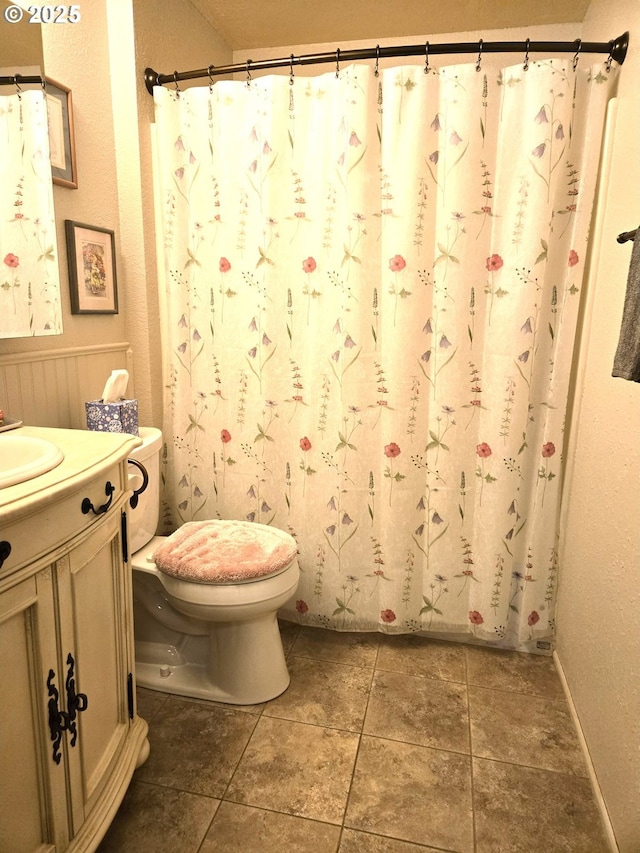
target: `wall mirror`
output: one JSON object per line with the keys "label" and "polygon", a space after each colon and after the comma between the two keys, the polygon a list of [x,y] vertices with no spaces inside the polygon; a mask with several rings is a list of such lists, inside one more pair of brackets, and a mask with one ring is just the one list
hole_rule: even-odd
{"label": "wall mirror", "polygon": [[34,76],[44,78],[45,72],[40,24],[31,23],[28,7],[0,0],[0,78],[4,83],[0,90],[0,339],[63,334],[50,145],[46,93],[42,85],[22,84],[19,78]]}

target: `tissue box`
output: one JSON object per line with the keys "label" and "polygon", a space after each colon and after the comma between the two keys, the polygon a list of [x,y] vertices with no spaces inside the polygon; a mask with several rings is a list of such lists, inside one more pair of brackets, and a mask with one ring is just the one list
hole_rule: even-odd
{"label": "tissue box", "polygon": [[138,421],[138,401],[124,399],[118,402],[105,403],[101,400],[93,401],[85,403],[87,423],[88,429],[95,431],[132,434],[137,436],[139,432]]}

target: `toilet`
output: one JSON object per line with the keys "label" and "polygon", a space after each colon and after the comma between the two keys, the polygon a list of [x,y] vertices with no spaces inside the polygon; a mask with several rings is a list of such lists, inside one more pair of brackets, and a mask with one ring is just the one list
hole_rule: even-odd
{"label": "toilet", "polygon": [[139,432],[144,444],[132,451],[129,472],[130,488],[138,490],[144,482],[138,463],[148,475],[148,486],[131,502],[137,505],[129,509],[129,545],[133,582],[136,678],[138,685],[168,693],[238,705],[257,704],[279,696],[290,684],[276,613],[294,595],[300,576],[295,539],[284,531],[265,525],[241,521],[188,522],[169,537],[155,535],[159,519],[160,454],[163,436],[158,429],[142,427]]}

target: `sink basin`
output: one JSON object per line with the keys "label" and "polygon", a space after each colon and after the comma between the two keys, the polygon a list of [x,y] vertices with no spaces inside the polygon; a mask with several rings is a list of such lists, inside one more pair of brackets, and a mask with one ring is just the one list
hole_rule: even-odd
{"label": "sink basin", "polygon": [[21,483],[36,477],[56,467],[64,459],[64,455],[58,446],[47,440],[30,436],[14,434],[0,434],[0,489]]}

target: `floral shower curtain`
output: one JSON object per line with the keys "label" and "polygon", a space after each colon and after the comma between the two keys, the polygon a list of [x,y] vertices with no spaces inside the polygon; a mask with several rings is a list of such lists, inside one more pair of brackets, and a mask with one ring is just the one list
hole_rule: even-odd
{"label": "floral shower curtain", "polygon": [[354,66],[312,78],[269,77],[177,92],[155,88],[166,279],[164,296],[165,410],[164,518],[167,532],[190,519],[237,518],[278,526],[296,538],[302,575],[297,593],[282,615],[303,623],[344,630],[429,633],[523,649],[549,648],[554,634],[564,419],[604,115],[615,71],[555,60],[502,68],[398,66],[377,74],[367,66]]}
{"label": "floral shower curtain", "polygon": [[54,206],[46,103],[43,91],[27,91],[0,98],[0,338],[8,338],[62,334],[62,324]]}

